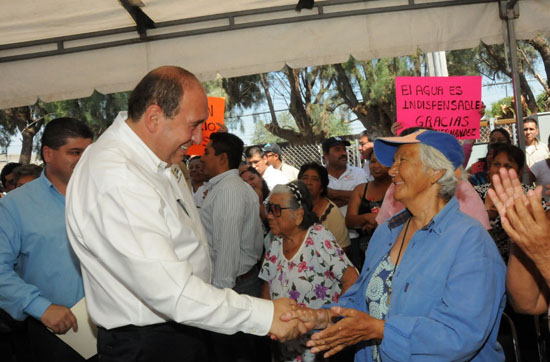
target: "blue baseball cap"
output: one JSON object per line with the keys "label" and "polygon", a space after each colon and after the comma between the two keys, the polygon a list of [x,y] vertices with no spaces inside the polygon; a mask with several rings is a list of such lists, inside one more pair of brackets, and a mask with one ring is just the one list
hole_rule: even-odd
{"label": "blue baseball cap", "polygon": [[374,153],[379,162],[385,166],[389,167],[393,165],[394,160],[394,156],[399,146],[406,144],[425,144],[433,147],[442,153],[453,165],[455,169],[459,168],[464,162],[464,155],[462,147],[455,137],[447,133],[430,130],[421,130],[402,137],[395,137],[379,138],[374,141]]}

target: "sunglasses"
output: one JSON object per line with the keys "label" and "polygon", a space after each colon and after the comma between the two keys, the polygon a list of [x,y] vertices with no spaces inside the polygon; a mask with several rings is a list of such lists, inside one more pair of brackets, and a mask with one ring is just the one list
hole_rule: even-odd
{"label": "sunglasses", "polygon": [[278,204],[268,203],[264,203],[266,215],[267,214],[272,213],[274,217],[280,217],[281,215],[281,210],[288,209],[292,209],[288,207],[282,207]]}

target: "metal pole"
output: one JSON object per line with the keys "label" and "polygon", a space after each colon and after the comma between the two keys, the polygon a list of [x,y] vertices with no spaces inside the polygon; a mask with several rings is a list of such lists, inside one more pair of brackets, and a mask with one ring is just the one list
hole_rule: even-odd
{"label": "metal pole", "polygon": [[[515,7],[509,8],[508,6],[508,2],[501,3],[501,7],[505,8],[504,20],[506,21],[507,37],[512,77],[512,82],[515,104],[515,111],[518,133],[518,140],[519,146],[525,153],[525,141],[523,123],[523,112],[521,98],[521,88],[519,83],[518,60],[516,49],[517,47],[517,43],[515,33],[514,19],[519,17],[519,10],[516,3]],[[503,9],[501,8],[501,16]]]}
{"label": "metal pole", "polygon": [[[511,0],[507,1],[501,1],[499,4],[501,18],[506,21],[507,37],[512,77],[512,82],[514,94],[515,106],[515,112],[518,137],[518,145],[525,154],[525,140],[523,122],[523,112],[521,98],[521,89],[519,81],[518,60],[516,48],[517,44],[514,20],[519,17],[519,7],[516,1]],[[521,178],[524,184],[528,184],[529,180],[529,177],[526,166]]]}
{"label": "metal pole", "polygon": [[434,53],[430,52],[426,54],[426,58],[428,69],[428,76],[436,76],[435,68],[434,63]]}
{"label": "metal pole", "polygon": [[439,51],[438,53],[439,61],[440,59],[441,76],[448,76],[448,72],[446,59],[446,55],[445,51]]}

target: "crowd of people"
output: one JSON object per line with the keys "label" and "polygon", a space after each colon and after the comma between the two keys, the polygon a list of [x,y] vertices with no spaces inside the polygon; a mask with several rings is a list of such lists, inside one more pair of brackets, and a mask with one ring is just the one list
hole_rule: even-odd
{"label": "crowd of people", "polygon": [[[363,168],[348,164],[348,140],[333,135],[322,142],[324,164],[288,165],[279,144],[246,147],[240,138],[224,129],[211,135],[202,156],[187,156],[188,145],[202,143],[202,125],[209,114],[206,94],[194,75],[179,67],[160,67],[147,74],[131,93],[127,112],[122,112],[97,140],[84,122],[71,118],[58,118],[45,125],[40,152],[45,166],[6,164],[0,176],[6,195],[0,199],[0,318],[10,331],[5,351],[18,361],[83,361],[82,357],[54,335],[78,330],[78,323],[70,308],[85,296],[90,319],[98,326],[97,357],[100,361],[350,361],[392,361],[425,360],[504,361],[504,351],[497,340],[501,316],[508,303],[520,313],[537,314],[548,313],[550,276],[550,231],[544,199],[550,183],[550,156],[548,146],[537,140],[538,126],[533,118],[525,119],[526,154],[512,143],[509,133],[502,129],[492,130],[487,156],[465,171],[472,143],[461,144],[451,135],[428,129],[404,129],[399,136],[371,140],[365,131],[358,137]],[[518,177],[528,166],[529,184],[521,184]],[[397,121],[392,130],[403,128]]]}

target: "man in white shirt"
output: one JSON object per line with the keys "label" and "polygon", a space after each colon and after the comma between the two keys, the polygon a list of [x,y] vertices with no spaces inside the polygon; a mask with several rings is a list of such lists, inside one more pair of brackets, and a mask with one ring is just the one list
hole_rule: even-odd
{"label": "man in white shirt", "polygon": [[280,171],[276,169],[272,166],[268,165],[266,156],[263,150],[258,146],[250,146],[245,151],[245,156],[249,165],[255,168],[262,177],[266,182],[270,191],[278,184],[287,184],[289,181],[287,177]]}
{"label": "man in white shirt", "polygon": [[289,181],[293,181],[297,179],[299,171],[294,167],[282,161],[282,152],[280,147],[275,143],[268,143],[261,149],[264,151],[268,165],[272,166],[276,169],[281,171],[285,175]]}
{"label": "man in white shirt", "polygon": [[284,340],[305,331],[303,324],[280,322],[280,315],[291,309],[292,302],[288,299],[269,301],[241,295],[230,289],[218,289],[210,284],[211,268],[208,243],[189,189],[180,171],[173,173],[170,167],[181,161],[189,145],[202,142],[202,125],[209,115],[207,97],[199,81],[189,72],[180,67],[159,67],[147,74],[134,89],[129,100],[128,118],[120,116],[84,154],[76,168],[67,190],[67,229],[71,245],[81,262],[88,313],[98,328],[98,354],[101,361],[203,361],[207,359],[207,351],[199,328],[230,334],[240,331],[258,335],[273,334]]}
{"label": "man in white shirt", "polygon": [[363,169],[366,175],[368,181],[374,180],[374,178],[371,174],[370,169],[370,157],[373,151],[373,142],[370,142],[368,136],[367,131],[363,131],[360,135],[359,141],[359,145],[358,149],[361,155],[361,159],[363,160]]}
{"label": "man in white shirt", "polygon": [[530,167],[535,163],[546,159],[550,157],[549,149],[547,145],[539,141],[537,137],[539,133],[538,123],[536,119],[530,117],[524,118],[524,132],[526,148],[525,152],[526,154],[526,162],[528,167]]}
{"label": "man in white shirt", "polygon": [[[348,165],[347,162],[348,158],[347,153],[346,146],[350,146],[349,142],[339,137],[330,137],[322,143],[323,154],[325,159],[326,167],[329,175],[328,198],[332,200],[339,207],[341,212],[345,216],[347,212],[348,203],[354,188],[359,184],[367,182],[366,176],[363,170],[357,167]],[[350,239],[359,236],[354,230],[348,228]]]}

